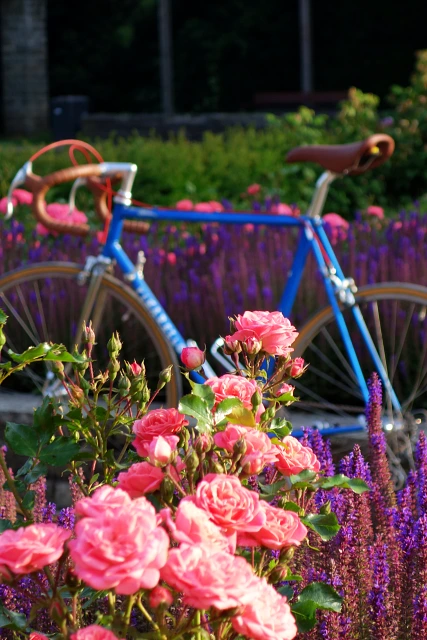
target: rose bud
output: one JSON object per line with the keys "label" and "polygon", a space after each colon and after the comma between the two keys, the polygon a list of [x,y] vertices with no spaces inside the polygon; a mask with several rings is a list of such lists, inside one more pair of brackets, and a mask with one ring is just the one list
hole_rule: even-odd
{"label": "rose bud", "polygon": [[285,372],[289,377],[296,378],[301,376],[304,372],[306,368],[306,364],[303,358],[297,357],[289,362],[286,368]]}
{"label": "rose bud", "polygon": [[181,360],[185,367],[190,370],[195,370],[200,369],[205,361],[205,352],[201,350],[197,347],[187,347],[182,350],[181,355]]}
{"label": "rose bud", "polygon": [[294,391],[295,387],[289,384],[285,383],[283,383],[277,390],[275,393],[276,397],[279,397],[286,394],[289,396],[293,396]]}
{"label": "rose bud", "polygon": [[262,347],[262,343],[261,341],[257,339],[252,337],[249,337],[242,341],[242,345],[245,352],[249,355],[255,355],[259,353],[261,351]]}
{"label": "rose bud", "polygon": [[160,586],[156,586],[151,592],[149,596],[149,604],[151,608],[155,609],[160,606],[169,607],[173,601],[173,597],[169,590],[165,588]]}
{"label": "rose bud", "polygon": [[240,353],[242,349],[241,344],[238,340],[234,340],[232,336],[226,336],[224,340],[223,350],[226,355],[230,355],[234,353]]}

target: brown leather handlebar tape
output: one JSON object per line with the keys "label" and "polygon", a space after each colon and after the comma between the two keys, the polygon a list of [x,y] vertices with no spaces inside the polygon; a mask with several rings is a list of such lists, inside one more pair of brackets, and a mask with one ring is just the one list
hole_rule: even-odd
{"label": "brown leather handlebar tape", "polygon": [[[337,174],[358,175],[381,165],[393,154],[395,146],[394,140],[386,134],[375,134],[364,140],[350,144],[334,145],[309,145],[295,148],[290,151],[286,158],[288,162],[313,162],[318,164],[324,168]],[[371,154],[371,150],[376,147],[380,150],[378,155]]]}
{"label": "brown leather handlebar tape", "polygon": [[[58,233],[66,233],[77,236],[86,237],[91,231],[89,225],[85,224],[68,223],[62,220],[57,220],[51,217],[46,210],[45,196],[49,189],[56,185],[82,178],[88,178],[88,186],[93,194],[95,209],[101,220],[105,223],[111,216],[107,203],[107,192],[96,186],[101,174],[101,166],[96,164],[90,164],[71,167],[41,177],[31,173],[27,175],[25,185],[33,194],[32,208],[37,220],[47,228]],[[150,224],[143,222],[124,221],[124,230],[139,233],[144,233],[148,231]],[[120,178],[119,174],[111,179],[114,181]]]}

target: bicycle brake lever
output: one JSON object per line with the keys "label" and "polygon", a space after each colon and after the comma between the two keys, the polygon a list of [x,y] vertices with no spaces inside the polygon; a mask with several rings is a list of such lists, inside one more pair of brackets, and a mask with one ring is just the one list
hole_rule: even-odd
{"label": "bicycle brake lever", "polygon": [[74,182],[71,189],[69,197],[69,212],[74,211],[75,207],[75,196],[78,188],[87,184],[87,178],[79,177]]}
{"label": "bicycle brake lever", "polygon": [[12,199],[13,195],[13,191],[19,186],[24,184],[27,176],[32,170],[32,161],[27,161],[18,171],[12,181],[8,191],[7,198],[7,211],[4,219],[9,219],[13,216],[14,207]]}

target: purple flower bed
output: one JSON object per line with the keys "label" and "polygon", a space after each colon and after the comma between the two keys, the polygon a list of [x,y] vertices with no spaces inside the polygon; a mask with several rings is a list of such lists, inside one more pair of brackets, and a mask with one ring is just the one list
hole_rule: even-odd
{"label": "purple flower bed", "polygon": [[[279,300],[292,260],[297,238],[295,230],[258,227],[207,224],[197,230],[184,226],[153,226],[149,234],[145,236],[126,235],[123,240],[124,248],[134,261],[140,249],[145,251],[147,259],[145,275],[148,282],[184,335],[193,337],[201,344],[208,344],[218,335],[227,332],[225,318],[248,309],[273,309]],[[335,250],[346,274],[354,277],[358,285],[383,281],[401,281],[427,285],[427,216],[414,211],[402,212],[397,220],[382,222],[375,219],[370,224],[359,217],[345,230],[334,231]],[[65,260],[82,263],[87,256],[99,252],[99,243],[95,238],[88,242],[68,236],[56,238],[35,236],[25,238],[23,226],[14,221],[10,224],[0,223],[2,242],[0,248],[0,274],[28,263]],[[297,298],[293,321],[299,328],[311,312],[327,303],[311,258]]]}

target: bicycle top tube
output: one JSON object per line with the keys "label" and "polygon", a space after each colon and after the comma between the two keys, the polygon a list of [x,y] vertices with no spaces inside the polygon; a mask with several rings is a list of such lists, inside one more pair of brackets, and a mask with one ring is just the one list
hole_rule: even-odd
{"label": "bicycle top tube", "polygon": [[[307,223],[312,224],[313,219],[308,216],[302,216],[296,217],[285,215],[264,214],[232,211],[228,212],[211,212],[185,211],[173,209],[165,209],[154,207],[149,208],[124,205],[120,203],[115,203],[113,209],[113,218],[121,220],[146,220],[153,221],[164,220],[186,222],[209,223],[233,224],[244,225],[250,223],[258,226],[262,225],[269,226],[303,226]],[[320,220],[315,222],[322,224]]]}

